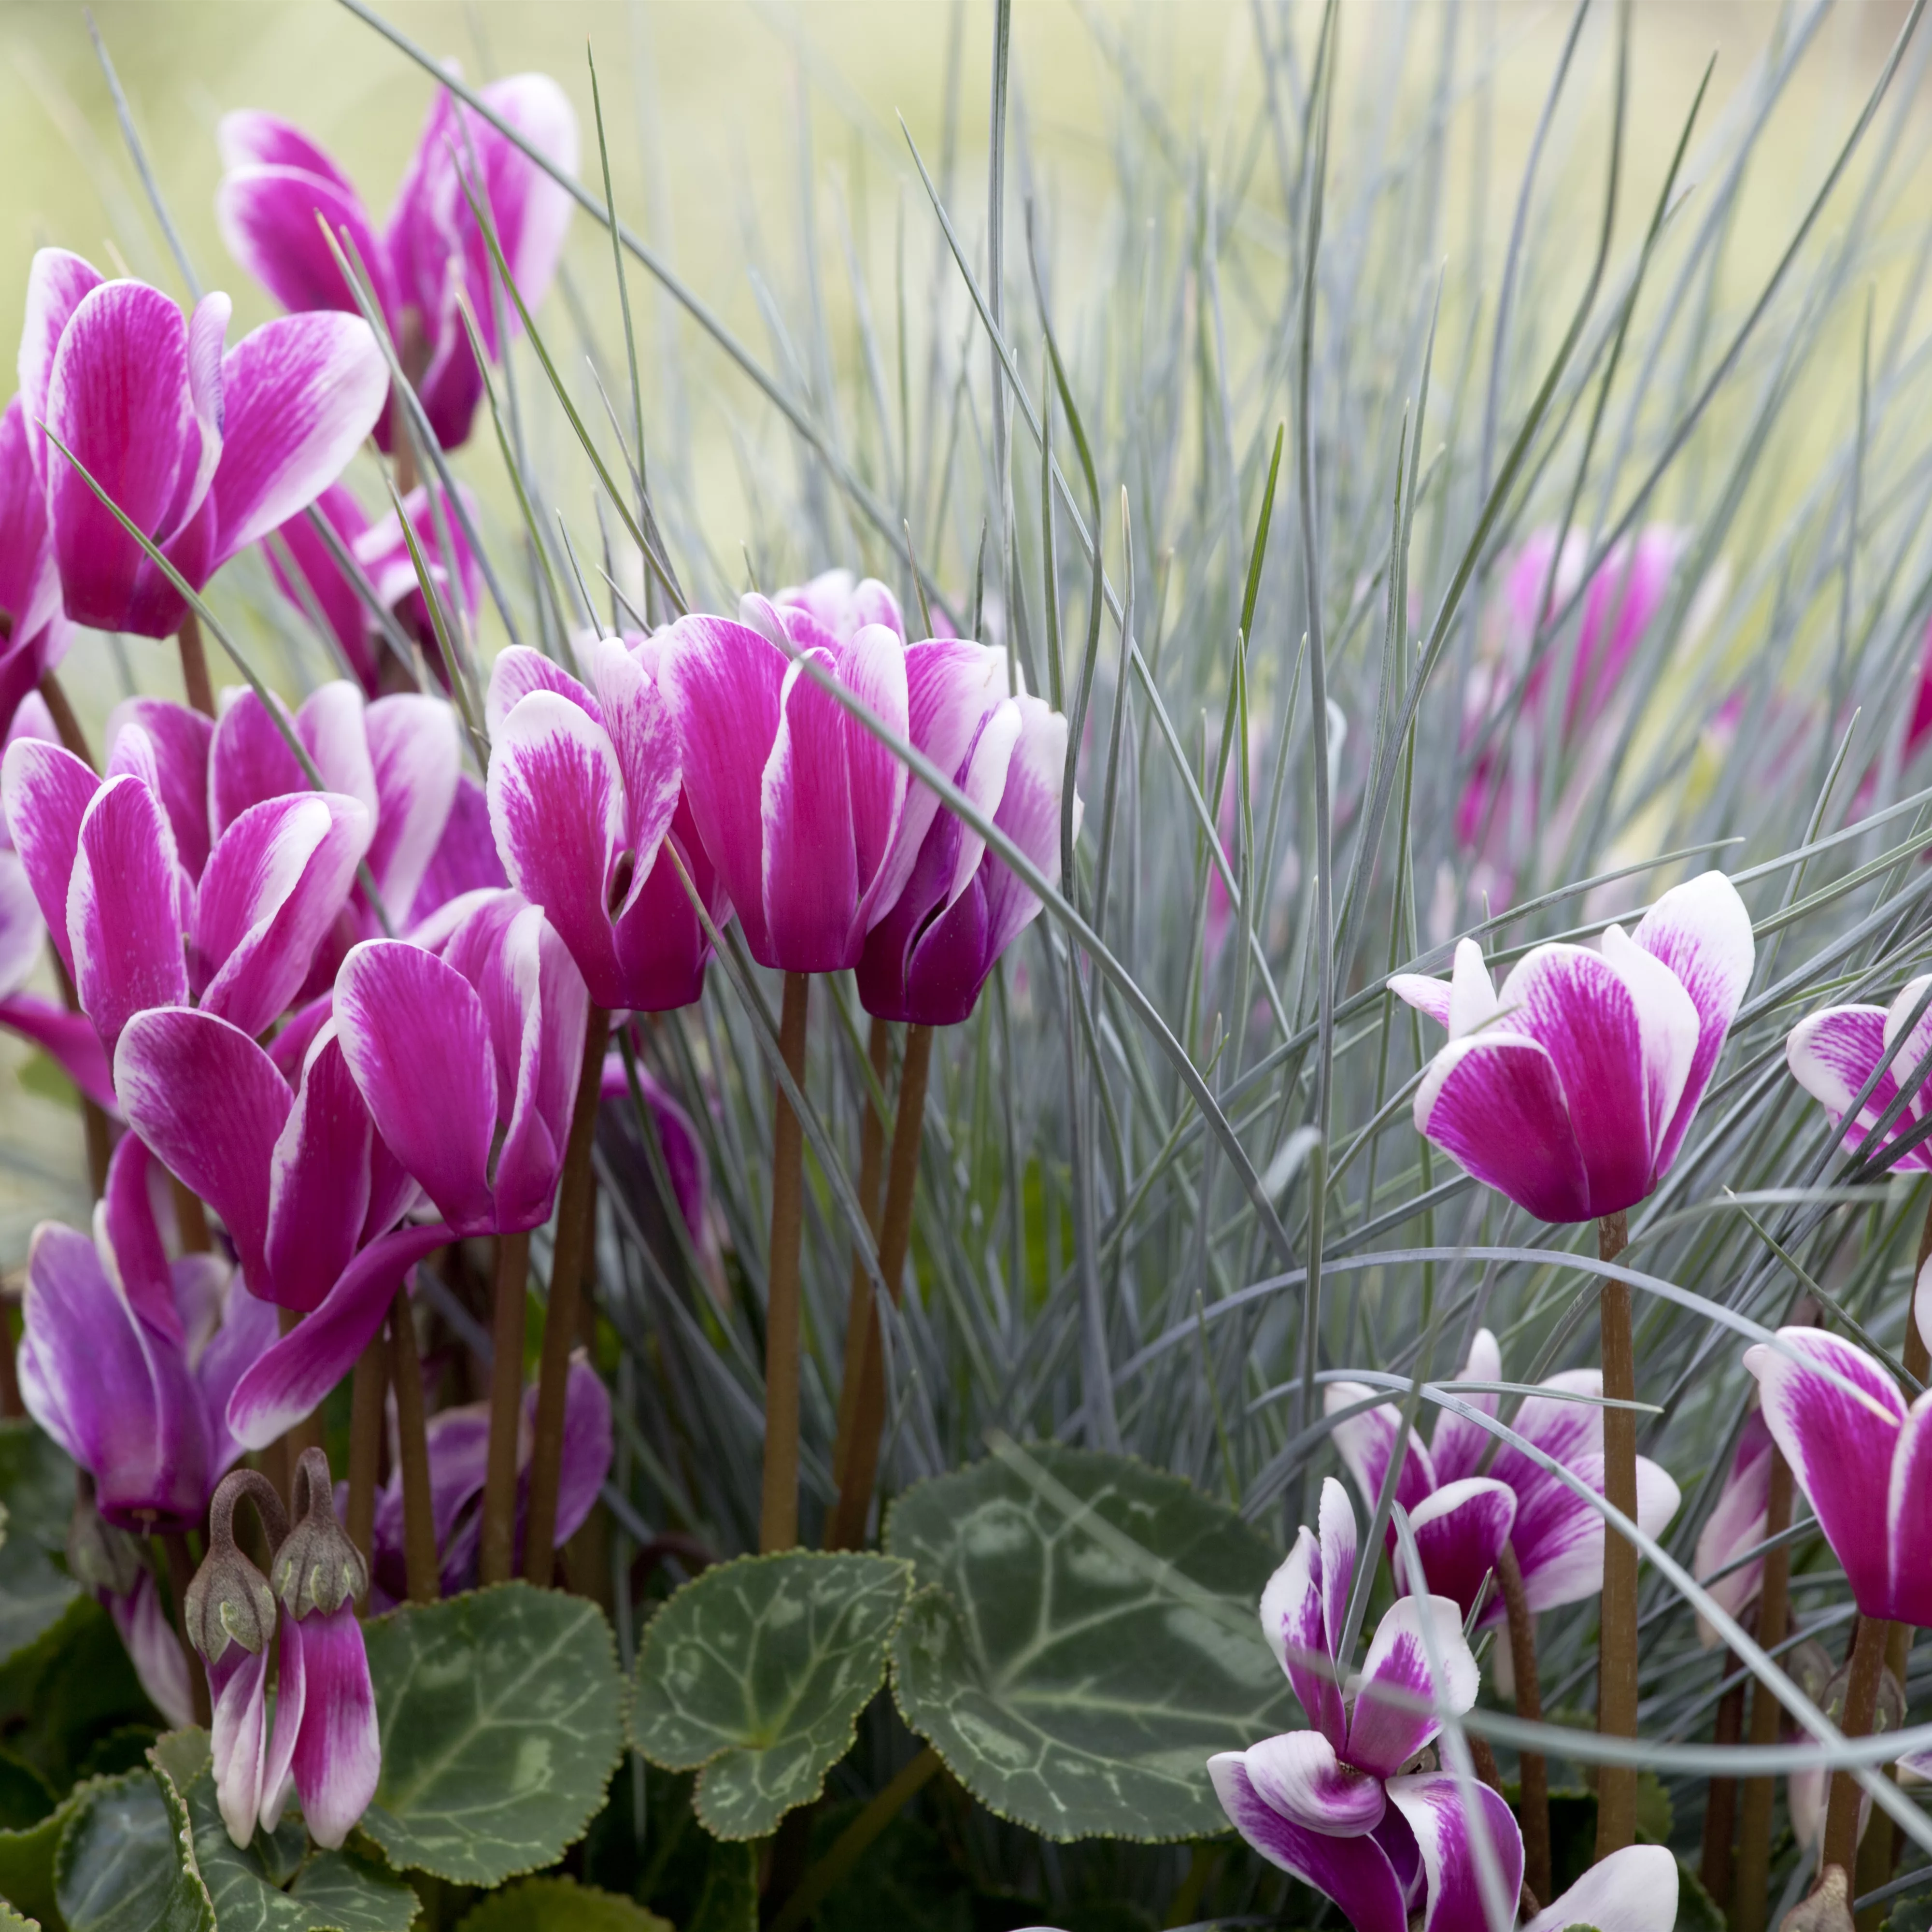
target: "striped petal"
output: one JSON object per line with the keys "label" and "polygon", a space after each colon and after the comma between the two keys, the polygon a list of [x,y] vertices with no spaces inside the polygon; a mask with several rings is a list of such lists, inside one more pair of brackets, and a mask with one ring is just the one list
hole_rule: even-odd
{"label": "striped petal", "polygon": [[1440,1772],[1392,1778],[1387,1786],[1388,1796],[1407,1822],[1419,1847],[1426,1884],[1426,1907],[1421,1921],[1421,1932],[1481,1932],[1491,1923],[1483,1880],[1483,1857],[1475,1837],[1479,1832],[1487,1839],[1493,1897],[1512,1918],[1523,1878],[1524,1852],[1520,1831],[1504,1798],[1484,1784]]}
{"label": "striped petal", "polygon": [[1432,1060],[1414,1098],[1414,1118],[1418,1130],[1448,1153],[1472,1174],[1544,1220],[1562,1222],[1590,1219],[1598,1210],[1555,1059],[1539,1042],[1518,1035],[1492,1030],[1450,1041]]}
{"label": "striped petal", "polygon": [[[1462,1632],[1462,1612],[1454,1602],[1444,1596],[1402,1597],[1384,1615],[1364,1664],[1344,1753],[1350,1763],[1378,1776],[1389,1778],[1438,1733],[1445,1713],[1460,1715],[1474,1705],[1479,1686],[1478,1670]],[[1442,1674],[1439,1682],[1430,1662],[1432,1652]]]}
{"label": "striped petal", "polygon": [[455,807],[462,776],[461,734],[455,712],[446,701],[426,694],[404,693],[376,700],[362,716],[374,788],[375,830],[368,856],[370,874],[393,920],[403,920],[416,900]]}
{"label": "striped petal", "polygon": [[124,775],[110,780],[101,788],[82,820],[65,913],[77,998],[111,1052],[130,1018],[149,1008],[185,1004],[190,984],[183,954],[180,870],[170,829],[157,797],[136,778]]}
{"label": "striped petal", "polygon": [[83,761],[58,746],[34,738],[21,738],[9,745],[0,764],[0,800],[4,800],[9,833],[64,966],[71,976],[73,957],[67,929],[67,905],[82,820],[101,783]]}
{"label": "striped petal", "polygon": [[1466,1478],[1445,1485],[1411,1512],[1411,1522],[1428,1588],[1432,1594],[1454,1600],[1465,1618],[1469,1615],[1514,1525],[1516,1498],[1508,1485],[1490,1478]]}
{"label": "striped petal", "polygon": [[1332,1664],[1322,1601],[1321,1550],[1316,1535],[1304,1526],[1287,1558],[1274,1572],[1264,1590],[1258,1609],[1263,1634],[1312,1723],[1334,1743],[1346,1736],[1340,1687]]}
{"label": "striped petal", "polygon": [[1280,1735],[1263,1741],[1242,1754],[1247,1774],[1256,1790],[1272,1808],[1296,1824],[1326,1835],[1351,1838],[1370,1832],[1380,1822],[1386,1807],[1381,1780],[1340,1762],[1331,1743],[1319,1731],[1307,1730]]}

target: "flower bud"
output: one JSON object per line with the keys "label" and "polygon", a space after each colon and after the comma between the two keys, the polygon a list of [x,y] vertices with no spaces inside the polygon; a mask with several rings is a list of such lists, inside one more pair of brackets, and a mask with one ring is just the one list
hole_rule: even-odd
{"label": "flower bud", "polygon": [[302,1514],[278,1550],[272,1569],[275,1592],[297,1619],[316,1612],[328,1616],[364,1595],[368,1588],[368,1563],[335,1519],[328,1465],[324,1451],[314,1447],[304,1452],[298,1467],[292,1498]]}
{"label": "flower bud", "polygon": [[285,1539],[286,1515],[271,1484],[256,1472],[242,1469],[231,1472],[218,1486],[211,1506],[208,1551],[188,1588],[184,1607],[186,1634],[210,1666],[217,1663],[232,1642],[253,1654],[260,1654],[276,1628],[275,1596],[258,1568],[236,1546],[232,1531],[234,1504],[245,1494],[254,1498],[272,1552]]}
{"label": "flower bud", "polygon": [[134,1591],[143,1568],[139,1542],[130,1534],[106,1522],[95,1505],[92,1482],[82,1472],[68,1534],[65,1552],[70,1575],[86,1588],[124,1598]]}

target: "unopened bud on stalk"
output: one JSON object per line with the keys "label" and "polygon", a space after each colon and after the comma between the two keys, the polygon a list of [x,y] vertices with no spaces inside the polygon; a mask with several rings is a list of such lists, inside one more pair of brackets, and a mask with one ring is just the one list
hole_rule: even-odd
{"label": "unopened bud on stalk", "polygon": [[184,1606],[186,1630],[190,1640],[211,1666],[218,1662],[232,1641],[252,1654],[260,1654],[276,1628],[276,1599],[258,1568],[236,1546],[232,1532],[232,1510],[244,1494],[254,1498],[272,1552],[286,1539],[286,1518],[280,1499],[267,1479],[253,1470],[238,1469],[223,1480],[212,1502],[208,1552],[187,1590]]}
{"label": "unopened bud on stalk", "polygon": [[76,1503],[68,1528],[65,1552],[70,1575],[85,1587],[124,1598],[134,1590],[144,1568],[138,1542],[131,1534],[106,1522],[96,1507],[92,1479],[83,1472],[80,1473]]}
{"label": "unopened bud on stalk", "polygon": [[365,1594],[369,1586],[367,1562],[335,1518],[329,1467],[325,1452],[313,1446],[303,1453],[298,1466],[292,1497],[301,1516],[278,1549],[272,1568],[274,1589],[293,1616],[301,1618],[314,1612],[328,1616]]}

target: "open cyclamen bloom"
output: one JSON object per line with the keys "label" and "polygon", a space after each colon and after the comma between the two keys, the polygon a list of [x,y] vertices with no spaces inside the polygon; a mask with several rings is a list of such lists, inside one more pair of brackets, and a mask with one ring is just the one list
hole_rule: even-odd
{"label": "open cyclamen bloom", "polygon": [[665,1010],[699,998],[711,945],[679,872],[680,862],[713,922],[722,924],[730,912],[684,788],[677,730],[660,691],[668,640],[662,634],[647,638],[597,638],[579,646],[591,688],[536,651],[512,646],[497,657],[486,704],[492,747],[487,789],[496,847],[517,889],[542,908],[581,970],[592,1000],[603,1010]]}
{"label": "open cyclamen bloom", "polygon": [[36,473],[28,446],[28,429],[22,398],[16,395],[0,416],[0,730],[10,724],[22,700],[64,657],[73,632],[62,611],[61,589],[47,518],[45,489]]}
{"label": "open cyclamen bloom", "polygon": [[[874,578],[857,579],[850,570],[840,566],[825,571],[803,584],[782,587],[770,600],[800,645],[817,644],[847,644],[865,625],[880,625],[895,631],[904,642],[907,632],[898,599],[888,586]],[[798,614],[809,622],[796,627],[788,614]],[[943,628],[934,634],[943,638],[951,634]]]}
{"label": "open cyclamen bloom", "polygon": [[104,778],[57,746],[17,740],[0,764],[0,789],[12,838],[83,1010],[111,1052],[130,1018],[152,1007],[196,1004],[253,1036],[266,1030],[299,990],[316,950],[342,908],[374,830],[373,814],[361,800],[343,794],[307,790],[251,805],[197,850],[188,841],[207,838],[207,824],[180,795],[172,740],[144,722],[125,724],[116,737]]}
{"label": "open cyclamen bloom", "polygon": [[1712,871],[1665,892],[1629,935],[1614,924],[1604,934],[1601,952],[1568,944],[1540,944],[1516,962],[1498,992],[1474,940],[1459,943],[1452,982],[1398,974],[1388,984],[1398,997],[1448,1027],[1450,1038],[1427,1068],[1413,1103],[1415,1126],[1476,1177],[1546,1222],[1572,1222],[1619,1213],[1646,1198],[1671,1167],[1713,1071],[1752,973],[1755,950],[1749,916],[1730,880]]}
{"label": "open cyclamen bloom", "polygon": [[[488,356],[501,359],[490,255],[466,188],[486,202],[509,272],[526,305],[534,310],[554,277],[567,230],[572,198],[490,124],[440,88],[385,229],[379,234],[351,181],[322,148],[288,122],[257,110],[228,114],[218,131],[226,173],[216,200],[217,216],[230,250],[290,310],[355,310],[356,304],[321,230],[323,222],[368,275],[400,358],[441,445],[452,448],[466,441],[484,384],[460,316],[458,296],[466,293]],[[530,73],[483,86],[478,98],[561,170],[575,172],[579,138],[574,115],[560,88],[547,76]],[[396,426],[386,417],[378,435],[384,448],[392,448]],[[510,327],[517,326],[513,304],[503,302]]]}
{"label": "open cyclamen bloom", "polygon": [[[1803,1019],[1786,1038],[1786,1063],[1801,1086],[1822,1103],[1833,1122],[1844,1124],[1844,1145],[1860,1149],[1932,1047],[1932,1002],[1906,1039],[1899,1039],[1932,981],[1922,975],[1908,981],[1888,1008],[1858,1004],[1826,1008]],[[1885,1150],[1932,1116],[1932,1096],[1922,1084],[1914,1087],[1885,1137]],[[1889,1162],[1900,1171],[1932,1170],[1932,1142],[1921,1140]],[[1851,1107],[1896,1040],[1897,1049],[1855,1120],[1846,1120]]]}
{"label": "open cyclamen bloom", "polygon": [[670,627],[658,671],[660,692],[676,724],[685,788],[697,830],[739,920],[751,955],[761,964],[799,974],[832,972],[857,966],[868,928],[888,910],[904,878],[889,868],[907,801],[907,768],[805,670],[804,658],[863,703],[902,737],[909,727],[908,656],[898,634],[884,625],[865,625],[843,646],[832,640],[788,648],[776,640],[786,632],[776,613],[769,620],[772,634],[728,619],[694,614]]}
{"label": "open cyclamen bloom", "polygon": [[31,1239],[17,1368],[27,1412],[92,1478],[98,1510],[109,1523],[140,1534],[188,1529],[198,1526],[216,1481],[242,1452],[224,1418],[231,1390],[275,1336],[277,1318],[213,1256],[190,1255],[168,1261],[150,1197],[150,1155],[131,1135],[116,1149],[92,1239],[56,1223],[41,1222]]}
{"label": "open cyclamen bloom", "polygon": [[[488,1404],[478,1402],[444,1409],[429,1419],[425,1432],[441,1590],[446,1598],[478,1587],[481,1504],[485,1480],[489,1429]],[[572,1360],[568,1382],[554,1539],[560,1546],[580,1528],[595,1505],[614,1453],[610,1401],[604,1382],[579,1352]],[[371,1554],[372,1610],[405,1600],[406,1592],[402,1478],[399,1467],[376,1495]],[[514,1566],[520,1574],[537,1392],[533,1384],[525,1390],[518,1447]]]}
{"label": "open cyclamen bloom", "polygon": [[1780,1328],[1772,1346],[1759,1343],[1745,1351],[1743,1364],[1758,1381],[1765,1424],[1816,1514],[1826,1540],[1844,1568],[1858,1609],[1864,1618],[1932,1625],[1932,1391],[1907,1406],[1893,1378],[1880,1364],[1850,1342],[1815,1328]]}
{"label": "open cyclamen bloom", "polygon": [[[302,509],[337,478],[381,414],[387,384],[385,364],[370,330],[358,316],[318,315],[278,318],[224,352],[231,302],[220,292],[203,297],[188,319],[169,296],[136,280],[107,281],[77,255],[49,248],[37,254],[30,275],[19,369],[29,458],[44,490],[66,616],[76,622],[158,638],[173,634],[188,612],[180,594],[96,494],[82,467],[197,591],[224,563]],[[70,463],[50,443],[49,432],[73,455]]]}
{"label": "open cyclamen bloom", "polygon": [[[1454,1600],[1466,1618],[1506,1541],[1514,1546],[1532,1612],[1585,1600],[1603,1588],[1604,1520],[1587,1501],[1514,1444],[1502,1443],[1468,1418],[1443,1409],[1428,1446],[1412,1432],[1394,1496],[1408,1514],[1429,1589]],[[1540,1384],[1550,1394],[1526,1397],[1508,1425],[1514,1432],[1602,1495],[1604,1469],[1601,1372],[1592,1370],[1559,1372]],[[1336,1447],[1370,1509],[1373,1510],[1401,1427],[1400,1411],[1390,1402],[1336,1424]],[[1637,1457],[1639,1526],[1654,1536],[1668,1524],[1681,1502],[1678,1486],[1658,1464]],[[1499,1348],[1492,1333],[1479,1330],[1458,1380],[1492,1384],[1502,1378]],[[1329,1384],[1324,1402],[1330,1414],[1375,1394],[1365,1385],[1346,1382]],[[1493,1418],[1501,1401],[1495,1393],[1472,1392],[1462,1400]],[[1492,1588],[1480,1627],[1502,1622],[1505,1610],[1501,1593]],[[1482,1466],[1492,1442],[1497,1450],[1486,1470]]]}
{"label": "open cyclamen bloom", "polygon": [[[1761,1410],[1754,1408],[1745,1419],[1724,1484],[1698,1538],[1693,1574],[1724,1611],[1736,1618],[1757,1598],[1762,1585],[1763,1563],[1761,1557],[1727,1569],[1735,1559],[1760,1544],[1765,1538],[1772,1472],[1772,1438]],[[1713,1648],[1721,1640],[1700,1612],[1697,1621],[1700,1645]]]}

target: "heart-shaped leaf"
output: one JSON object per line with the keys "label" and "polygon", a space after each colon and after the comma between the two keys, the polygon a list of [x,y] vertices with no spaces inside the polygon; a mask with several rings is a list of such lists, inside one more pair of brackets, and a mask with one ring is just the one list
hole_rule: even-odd
{"label": "heart-shaped leaf", "polygon": [[794,1551],[739,1559],[713,1567],[676,1592],[649,1624],[639,1658],[632,1737],[644,1756],[668,1770],[702,1769],[693,1803],[701,1822],[721,1839],[752,1839],[770,1833],[786,1812],[818,1796],[827,1771],[850,1747],[857,1717],[883,1682],[888,1644],[905,1604],[911,1575],[906,1564],[878,1555]]}
{"label": "heart-shaped leaf", "polygon": [[592,1603],[518,1582],[468,1594],[432,1606],[403,1607],[365,1625],[365,1640],[381,1729],[382,1769],[376,1794],[362,1826],[397,1869],[419,1869],[455,1882],[487,1886],[553,1863],[596,1815],[621,1750],[624,1688],[610,1628]]}
{"label": "heart-shaped leaf", "polygon": [[217,1932],[214,1906],[195,1864],[188,1815],[171,1781],[143,1770],[124,1773],[94,1789],[62,1834],[56,1864],[55,1880],[59,1912],[69,1932]]}
{"label": "heart-shaped leaf", "polygon": [[488,1898],[462,1920],[458,1932],[673,1932],[668,1922],[624,1897],[583,1886],[568,1877],[545,1877],[525,1880]]}
{"label": "heart-shaped leaf", "polygon": [[1008,1445],[1000,1456],[914,1486],[895,1502],[886,1522],[886,1548],[914,1564],[920,1586],[892,1645],[894,1694],[908,1724],[931,1741],[956,1775],[990,1809],[1055,1840],[1106,1836],[1161,1842],[1210,1834],[1226,1827],[1204,1770],[1207,1757],[1294,1726],[1299,1710],[1258,1628],[1258,1596],[1282,1553],[1234,1514],[1178,1479],[1126,1458],[1053,1446],[1022,1451]]}
{"label": "heart-shaped leaf", "polygon": [[0,1537],[0,1658],[10,1658],[51,1628],[79,1592],[78,1587],[52,1558],[64,1548],[67,1526],[75,1494],[74,1466],[56,1444],[30,1421],[0,1420],[0,1505],[4,1507],[4,1535]]}

